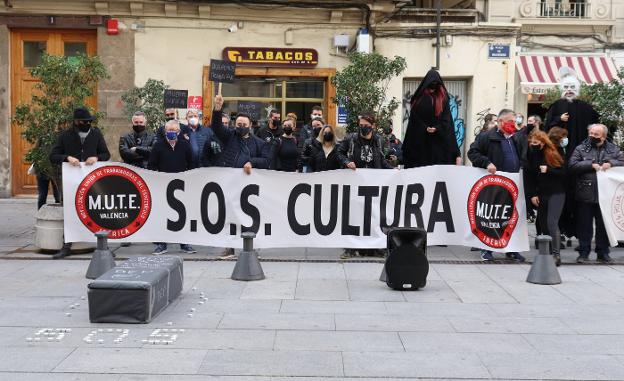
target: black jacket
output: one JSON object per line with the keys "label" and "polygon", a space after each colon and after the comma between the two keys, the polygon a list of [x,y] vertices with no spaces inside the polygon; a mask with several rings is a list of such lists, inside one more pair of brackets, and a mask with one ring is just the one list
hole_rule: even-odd
{"label": "black jacket", "polygon": [[393,168],[385,159],[383,143],[382,137],[375,133],[374,132],[370,142],[371,151],[369,158],[369,162],[364,161],[364,157],[367,153],[361,151],[366,141],[360,137],[358,133],[351,133],[343,140],[338,148],[338,159],[344,168],[350,162],[354,162],[357,168],[366,168],[389,169]]}
{"label": "black jacket", "polygon": [[616,145],[606,140],[602,147],[592,147],[589,139],[585,139],[579,146],[575,148],[570,159],[569,166],[570,171],[577,176],[575,195],[577,201],[592,203],[598,203],[598,191],[596,171],[591,166],[595,163],[601,165],[607,162],[613,167],[620,166],[624,166],[624,155]]}
{"label": "black jacket", "polygon": [[[503,155],[502,144],[505,140],[505,137],[495,128],[494,128],[479,134],[471,145],[467,155],[474,167],[485,168],[492,162],[497,168],[497,170],[502,170],[504,158]],[[520,135],[516,134],[511,137],[511,140],[515,147],[520,164],[522,165],[522,156],[523,148]]]}
{"label": "black jacket", "polygon": [[[537,196],[541,197],[556,194],[566,193],[566,186],[567,170],[565,162],[558,168],[548,166],[546,173],[541,173],[539,166],[547,165],[545,159],[543,150],[535,151],[529,150],[526,163],[524,170],[525,190],[526,195],[530,198]],[[564,151],[560,149],[559,152],[565,160]]]}
{"label": "black jacket", "polygon": [[190,144],[184,139],[179,138],[173,148],[168,141],[159,140],[152,149],[148,164],[148,169],[161,172],[174,173],[183,172],[193,168],[193,156]]}
{"label": "black jacket", "polygon": [[[576,99],[571,102],[565,99],[559,99],[551,105],[547,113],[546,124],[548,129],[557,126],[568,130],[569,147],[572,147],[567,153],[568,159],[572,154],[573,148],[578,146],[587,138],[588,134],[587,127],[591,124],[598,123],[599,116],[595,109],[589,104],[583,101]],[[563,122],[559,117],[566,112],[570,115],[567,122]]]}
{"label": "black jacket", "polygon": [[279,148],[281,138],[283,134],[283,129],[280,127],[273,129],[269,128],[267,124],[267,126],[260,128],[255,136],[264,141],[269,150],[270,164],[270,169],[276,169],[278,164],[277,163],[277,155]]}
{"label": "black jacket", "polygon": [[92,127],[89,133],[82,144],[77,129],[72,127],[60,133],[58,137],[55,145],[52,149],[49,157],[51,162],[55,164],[60,164],[66,161],[68,156],[74,157],[83,162],[90,157],[97,157],[99,161],[106,161],[110,159],[110,154],[103,136],[98,128]]}
{"label": "black jacket", "polygon": [[[121,157],[124,162],[133,165],[143,168],[147,168],[150,153],[157,139],[154,133],[148,131],[144,131],[138,134],[134,132],[132,132],[121,137],[119,143],[119,152]],[[136,147],[135,151],[131,151],[133,147]]]}
{"label": "black jacket", "polygon": [[339,145],[337,143],[327,157],[325,155],[322,144],[317,139],[313,139],[308,147],[309,152],[307,153],[309,158],[308,162],[312,172],[317,172],[329,170],[340,169],[343,167],[339,159],[338,152]]}

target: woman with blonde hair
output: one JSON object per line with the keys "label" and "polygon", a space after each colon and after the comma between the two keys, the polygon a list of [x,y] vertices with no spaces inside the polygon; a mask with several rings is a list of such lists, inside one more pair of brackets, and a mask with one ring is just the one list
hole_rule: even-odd
{"label": "woman with blonde hair", "polygon": [[312,172],[317,172],[336,169],[340,169],[342,166],[338,158],[337,152],[335,131],[333,126],[329,125],[323,126],[316,139],[313,139],[310,144],[305,147],[307,151],[303,154],[309,158],[308,163]]}
{"label": "woman with blonde hair", "polygon": [[529,151],[527,155],[526,178],[526,192],[531,201],[538,209],[537,223],[543,233],[552,236],[551,252],[555,259],[557,266],[561,264],[560,251],[561,239],[559,227],[559,222],[566,199],[566,165],[560,147],[556,147],[545,132],[538,130],[533,130],[528,139],[529,145]]}

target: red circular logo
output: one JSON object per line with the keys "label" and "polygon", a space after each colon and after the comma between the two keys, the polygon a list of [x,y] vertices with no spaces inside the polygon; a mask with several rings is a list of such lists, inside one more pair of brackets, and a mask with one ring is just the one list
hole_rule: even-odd
{"label": "red circular logo", "polygon": [[519,193],[517,185],[509,178],[496,175],[489,175],[481,178],[471,189],[468,200],[468,215],[472,233],[483,243],[493,248],[503,248],[507,246],[518,221],[518,212],[515,206]]}
{"label": "red circular logo", "polygon": [[86,176],[79,185],[76,193],[75,202],[76,211],[81,221],[90,231],[95,232],[103,230],[109,231],[109,238],[117,239],[128,237],[140,229],[145,223],[151,211],[151,195],[146,183],[139,175],[130,169],[120,166],[105,166],[96,169]]}

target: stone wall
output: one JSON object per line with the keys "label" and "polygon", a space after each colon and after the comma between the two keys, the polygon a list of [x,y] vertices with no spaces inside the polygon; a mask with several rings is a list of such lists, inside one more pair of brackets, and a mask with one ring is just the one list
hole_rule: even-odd
{"label": "stone wall", "polygon": [[11,131],[10,116],[11,112],[10,95],[10,68],[9,64],[10,44],[10,34],[7,25],[0,25],[0,198],[6,198],[11,196],[11,153],[10,149],[11,143]]}

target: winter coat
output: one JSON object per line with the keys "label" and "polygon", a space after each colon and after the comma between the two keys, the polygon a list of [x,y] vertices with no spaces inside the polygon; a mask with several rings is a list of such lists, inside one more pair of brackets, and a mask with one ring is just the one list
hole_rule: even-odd
{"label": "winter coat", "polygon": [[[140,133],[132,132],[120,137],[119,146],[119,152],[121,157],[124,162],[141,168],[147,168],[150,153],[157,139],[154,133],[148,131],[144,131]],[[134,151],[131,148],[136,147]]]}
{"label": "winter coat", "polygon": [[[503,153],[502,144],[505,144],[506,138],[498,129],[494,128],[479,134],[471,145],[467,155],[474,167],[485,168],[492,162],[497,168],[497,170],[502,170],[504,161],[504,157]],[[521,136],[513,135],[510,140],[514,145],[520,163],[522,166],[522,160],[521,156],[523,151],[522,143],[520,137]]]}
{"label": "winter coat", "polygon": [[213,111],[211,128],[221,143],[223,147],[222,151],[218,158],[217,166],[239,168],[243,168],[246,163],[250,162],[253,168],[269,169],[270,163],[270,147],[260,139],[250,134],[247,138],[243,138],[237,135],[235,129],[223,126],[221,122],[221,111]]}
{"label": "winter coat", "polygon": [[189,143],[184,139],[179,138],[173,148],[168,141],[158,141],[153,148],[148,163],[148,169],[161,172],[172,173],[184,172],[185,171],[194,168],[192,151]]}
{"label": "winter coat", "polygon": [[[576,99],[571,102],[565,99],[559,99],[551,105],[547,113],[546,124],[548,129],[557,126],[568,130],[569,147],[576,147],[582,143],[587,138],[588,134],[587,128],[591,124],[598,123],[599,119],[599,115],[591,105],[583,101]],[[570,115],[567,122],[563,122],[559,117],[566,112]],[[568,160],[572,154],[571,148],[567,153]]]}
{"label": "winter coat", "polygon": [[578,146],[574,150],[570,159],[569,166],[570,171],[577,176],[575,192],[575,196],[576,200],[581,202],[598,203],[598,194],[597,177],[596,172],[592,166],[595,163],[601,165],[607,162],[613,167],[620,166],[624,166],[624,155],[616,145],[606,140],[601,147],[591,147],[590,139],[586,139]]}
{"label": "winter coat", "polygon": [[316,139],[313,139],[308,147],[309,164],[312,172],[319,172],[329,170],[339,169],[342,168],[338,153],[339,144],[335,145],[329,155],[326,156],[321,142]]}
{"label": "winter coat", "polygon": [[[543,150],[533,151],[529,150],[525,167],[524,168],[525,192],[528,198],[539,196],[547,196],[557,194],[566,193],[566,186],[567,170],[565,161],[562,166],[557,168],[549,166],[546,163]],[[541,173],[540,168],[543,165],[547,165],[547,169],[546,173]],[[565,160],[563,149],[558,151]]]}
{"label": "winter coat", "polygon": [[77,129],[72,127],[60,133],[58,137],[55,145],[52,149],[49,157],[51,162],[55,164],[60,164],[66,161],[68,156],[74,157],[83,162],[90,157],[97,157],[99,161],[106,161],[110,159],[110,154],[103,136],[99,129],[92,127],[85,139],[82,143]]}
{"label": "winter coat", "polygon": [[[383,138],[374,132],[370,142],[371,152],[363,152],[362,150],[366,142],[358,133],[351,133],[343,140],[338,148],[338,160],[344,168],[350,162],[354,162],[357,168],[368,168],[387,169],[394,168],[386,161],[384,153]],[[367,163],[366,158],[370,159]]]}

